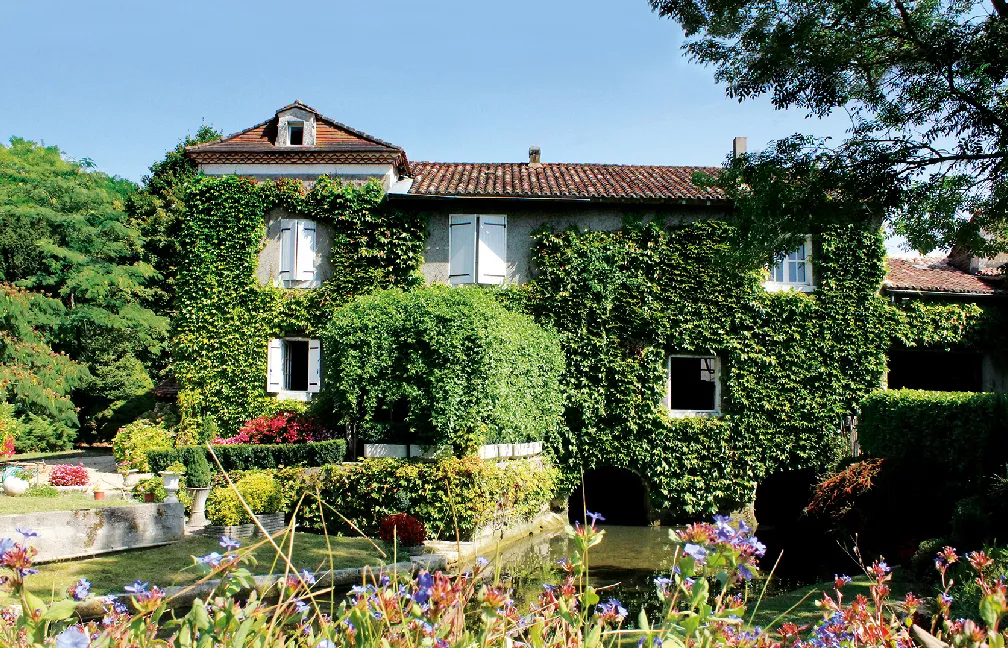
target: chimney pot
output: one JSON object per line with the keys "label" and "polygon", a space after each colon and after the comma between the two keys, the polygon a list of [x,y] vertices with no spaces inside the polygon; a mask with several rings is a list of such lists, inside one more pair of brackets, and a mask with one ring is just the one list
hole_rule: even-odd
{"label": "chimney pot", "polygon": [[529,150],[529,165],[532,167],[541,167],[541,151],[540,147],[536,146],[532,146]]}
{"label": "chimney pot", "polygon": [[746,152],[747,148],[747,138],[743,136],[733,138],[733,157],[738,157],[742,154]]}

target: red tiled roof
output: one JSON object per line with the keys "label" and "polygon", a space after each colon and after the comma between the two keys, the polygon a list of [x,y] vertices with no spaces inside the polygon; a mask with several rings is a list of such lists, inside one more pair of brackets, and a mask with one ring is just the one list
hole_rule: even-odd
{"label": "red tiled roof", "polygon": [[696,171],[715,174],[721,169],[709,167],[623,165],[609,164],[545,163],[537,167],[526,163],[463,163],[411,162],[411,168],[414,179],[409,195],[435,196],[588,199],[629,201],[696,200],[727,200],[719,188],[700,188],[693,183],[692,176]]}
{"label": "red tiled roof", "polygon": [[884,285],[887,289],[931,292],[983,294],[997,294],[1004,293],[993,282],[989,283],[984,281],[979,277],[949,265],[947,259],[917,259],[889,258],[888,263],[888,270]]}
{"label": "red tiled roof", "polygon": [[[213,142],[186,147],[186,154],[198,163],[345,163],[349,164],[374,163],[394,163],[404,170],[410,169],[402,148],[326,117],[304,104],[296,102],[277,110],[273,117],[256,125]],[[315,145],[276,147],[278,114],[291,108],[298,108],[315,114]]]}

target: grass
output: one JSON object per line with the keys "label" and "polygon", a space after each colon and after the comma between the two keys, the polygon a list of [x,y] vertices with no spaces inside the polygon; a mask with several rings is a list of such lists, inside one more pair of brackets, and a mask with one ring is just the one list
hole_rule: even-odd
{"label": "grass", "polygon": [[66,493],[56,497],[41,497],[0,495],[0,515],[73,510],[113,506],[130,505],[134,503],[116,499],[107,499],[97,502],[89,491],[84,493]]}
{"label": "grass", "polygon": [[[67,587],[86,577],[92,584],[92,593],[99,595],[123,591],[124,586],[136,580],[147,581],[160,587],[193,583],[202,577],[193,566],[192,555],[204,555],[214,551],[223,552],[216,538],[189,536],[183,540],[163,547],[133,550],[86,559],[81,559],[38,565],[39,573],[28,580],[28,589],[47,600],[54,592],[56,599],[64,598]],[[330,536],[333,566],[338,569],[391,562],[391,551],[388,559],[383,561],[377,551],[366,539],[337,536]],[[298,532],[295,536],[292,563],[299,569],[305,568],[312,571],[329,569],[330,560],[325,536]],[[283,573],[285,563],[277,557],[274,569],[275,550],[259,537],[245,541],[249,547],[263,543],[251,553],[259,563],[251,570],[257,574]],[[8,594],[1,594],[0,605],[9,604]]]}
{"label": "grass", "polygon": [[[764,628],[787,611],[786,620],[801,626],[807,625],[814,626],[822,619],[822,611],[814,604],[821,599],[824,592],[834,595],[834,581],[825,581],[771,596],[767,596],[762,599],[753,620],[753,624]],[[843,588],[844,600],[849,601],[858,594],[863,594],[870,598],[869,586],[871,581],[867,575],[862,574],[854,577],[852,582]],[[889,582],[891,589],[890,600],[902,599],[912,588],[911,583],[905,580],[901,568],[893,570],[893,579]],[[750,606],[746,619],[755,605],[754,601]],[[774,629],[778,628],[783,620],[776,623]]]}

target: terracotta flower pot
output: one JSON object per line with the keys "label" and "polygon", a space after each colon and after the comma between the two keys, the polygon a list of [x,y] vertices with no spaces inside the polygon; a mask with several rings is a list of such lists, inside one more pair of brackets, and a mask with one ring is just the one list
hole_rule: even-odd
{"label": "terracotta flower pot", "polygon": [[94,499],[100,501],[105,499],[105,493],[101,491],[94,491],[93,496],[94,494]]}
{"label": "terracotta flower pot", "polygon": [[144,493],[143,497],[145,503],[151,503],[155,502],[155,494],[153,493]]}

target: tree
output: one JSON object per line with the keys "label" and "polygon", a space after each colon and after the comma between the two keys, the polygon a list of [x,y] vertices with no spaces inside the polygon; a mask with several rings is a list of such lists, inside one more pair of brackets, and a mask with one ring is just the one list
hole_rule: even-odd
{"label": "tree", "polygon": [[152,307],[160,313],[167,314],[172,310],[174,282],[181,243],[181,225],[185,207],[181,194],[186,183],[198,174],[198,167],[184,155],[184,149],[188,146],[219,140],[222,134],[208,125],[202,125],[193,137],[188,135],[173,149],[167,152],[164,158],[150,167],[150,174],[144,177],[142,188],[127,199],[126,208],[132,224],[139,229],[145,240],[144,260],[154,268],[162,279],[162,288],[156,292]]}
{"label": "tree", "polygon": [[[768,187],[785,200],[784,209],[765,226],[746,220],[756,235],[770,237],[770,245],[780,252],[787,231],[796,232],[801,225],[786,221],[807,219],[810,202],[820,209],[812,218],[828,218],[837,205],[845,205],[840,211],[881,216],[921,252],[960,243],[983,255],[1008,248],[1008,19],[1007,0],[880,0],[651,0],[653,10],[680,23],[688,37],[683,47],[695,61],[715,66],[715,79],[726,84],[728,96],[742,100],[768,94],[778,109],[798,108],[818,117],[843,109],[852,121],[846,139],[838,144],[797,135],[778,142],[762,154],[733,161],[719,182],[743,202]],[[784,184],[797,184],[792,192]]]}
{"label": "tree", "polygon": [[[31,293],[34,306],[46,303],[43,328],[21,326],[7,330],[8,336],[20,344],[39,344],[29,334],[32,328],[43,336],[45,345],[87,368],[86,373],[65,380],[62,386],[51,385],[56,394],[72,394],[75,407],[87,416],[124,397],[148,391],[152,385],[145,366],[162,353],[166,339],[168,321],[144,305],[152,300],[156,270],[141,260],[143,241],[138,230],[130,226],[124,209],[126,200],[137,189],[133,183],[92,170],[91,162],[65,159],[56,147],[46,147],[14,137],[8,146],[0,145],[0,269],[0,280]],[[71,420],[53,410],[37,416],[48,416],[52,424],[71,425]],[[34,411],[26,405],[23,412]]]}

